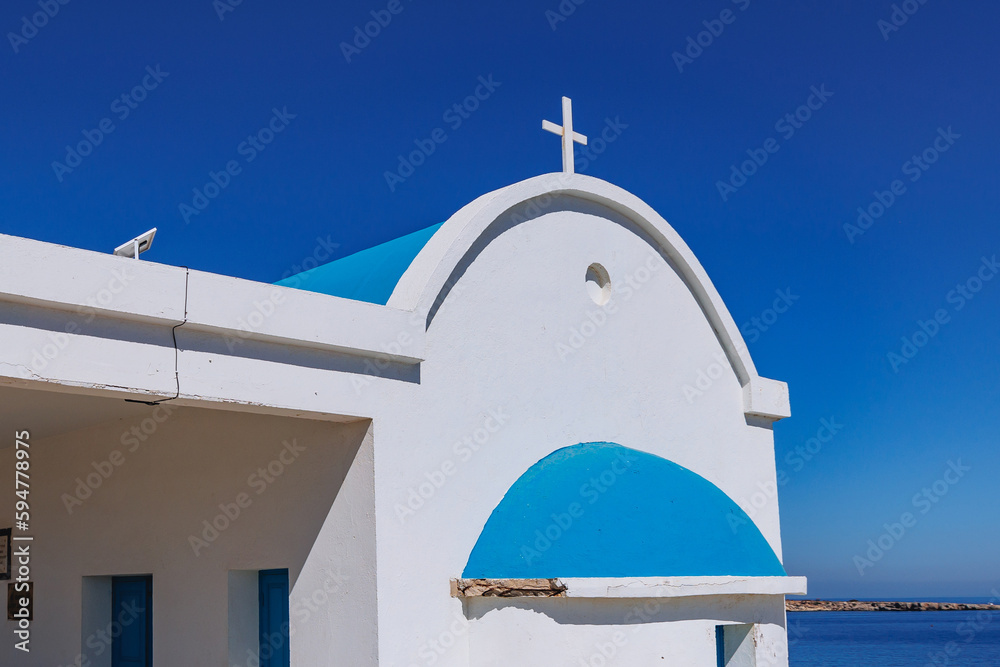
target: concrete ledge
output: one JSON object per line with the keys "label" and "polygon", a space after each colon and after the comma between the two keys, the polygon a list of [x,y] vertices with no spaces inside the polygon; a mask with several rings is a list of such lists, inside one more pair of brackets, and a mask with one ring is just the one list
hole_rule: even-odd
{"label": "concrete ledge", "polygon": [[[298,348],[321,350],[412,365],[424,360],[424,319],[398,309],[289,288],[63,246],[0,234],[0,303],[22,304],[59,321],[58,329],[72,335],[97,318],[118,324],[107,329],[113,334],[124,331],[122,324],[161,326],[168,330],[186,320],[186,331],[197,331],[218,337],[232,351],[240,341],[253,340]],[[32,325],[8,320],[6,324]]]}
{"label": "concrete ledge", "polygon": [[184,319],[185,269],[112,255],[109,250],[107,254],[0,234],[0,299],[68,311],[81,317],[106,316],[152,323],[167,322],[174,324]]}
{"label": "concrete ledge", "polygon": [[453,579],[451,583],[452,597],[554,597],[577,598],[661,598],[724,595],[804,595],[806,591],[806,577],[773,576],[761,577],[718,576],[714,577],[668,577],[600,578],[522,579]]}
{"label": "concrete ledge", "polygon": [[745,415],[754,416],[777,420],[791,416],[788,388],[786,383],[757,376],[751,379],[749,383],[743,386],[744,408]]}
{"label": "concrete ledge", "polygon": [[406,312],[384,306],[192,270],[190,274],[187,327],[235,339],[247,339],[390,360],[395,362],[414,364],[423,361],[424,343],[423,319]]}

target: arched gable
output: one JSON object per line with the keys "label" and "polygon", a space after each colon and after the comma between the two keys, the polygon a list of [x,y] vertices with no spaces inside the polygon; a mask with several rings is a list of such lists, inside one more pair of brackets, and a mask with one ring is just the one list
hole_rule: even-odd
{"label": "arched gable", "polygon": [[713,284],[693,253],[676,231],[653,209],[637,197],[618,187],[599,179],[577,174],[547,174],[523,181],[480,197],[456,213],[437,230],[421,249],[399,280],[387,302],[388,306],[427,315],[429,325],[439,301],[450,289],[456,271],[487,237],[489,228],[499,219],[526,204],[527,216],[533,199],[540,215],[545,213],[544,202],[554,197],[572,198],[601,205],[626,218],[654,243],[661,254],[671,263],[695,298],[717,337],[744,391],[744,409],[747,415],[773,420],[790,416],[787,387],[784,383],[759,377],[741,334]]}

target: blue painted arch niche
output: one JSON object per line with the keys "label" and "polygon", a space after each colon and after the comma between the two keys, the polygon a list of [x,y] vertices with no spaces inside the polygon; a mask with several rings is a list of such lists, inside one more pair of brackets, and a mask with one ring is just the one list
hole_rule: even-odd
{"label": "blue painted arch niche", "polygon": [[786,576],[783,566],[753,521],[733,500],[708,480],[669,460],[609,442],[591,442],[563,448],[538,461],[513,484],[492,513],[473,548],[462,576],[468,578],[644,577],[663,576]]}

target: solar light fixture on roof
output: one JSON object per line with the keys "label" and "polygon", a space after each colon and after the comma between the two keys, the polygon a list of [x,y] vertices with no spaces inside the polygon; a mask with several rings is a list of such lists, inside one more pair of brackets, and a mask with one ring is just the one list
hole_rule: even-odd
{"label": "solar light fixture on roof", "polygon": [[150,248],[157,229],[152,227],[152,229],[119,246],[114,250],[114,254],[120,256],[138,259],[140,254]]}

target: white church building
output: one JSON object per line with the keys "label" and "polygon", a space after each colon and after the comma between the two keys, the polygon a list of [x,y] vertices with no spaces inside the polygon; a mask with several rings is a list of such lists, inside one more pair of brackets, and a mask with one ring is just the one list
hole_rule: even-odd
{"label": "white church building", "polygon": [[636,196],[602,180],[573,173],[574,133],[566,100],[563,125],[544,125],[563,137],[564,169],[482,195],[442,223],[271,284],[0,235],[0,530],[0,573],[8,590],[0,664],[55,667],[570,666],[787,666],[785,594],[805,594],[805,578],[786,575],[782,560],[772,424],[790,414],[786,384],[759,376],[738,329],[700,262],[665,219]]}

